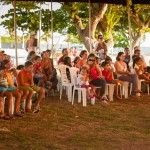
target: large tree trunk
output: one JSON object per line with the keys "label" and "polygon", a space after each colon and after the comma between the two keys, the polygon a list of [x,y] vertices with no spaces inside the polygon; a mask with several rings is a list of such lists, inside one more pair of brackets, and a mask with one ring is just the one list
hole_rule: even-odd
{"label": "large tree trunk", "polygon": [[142,40],[143,34],[140,32],[138,32],[138,33],[135,37],[132,43],[132,48],[133,50],[135,46],[140,46],[141,38]]}
{"label": "large tree trunk", "polygon": [[95,31],[97,26],[99,22],[103,17],[107,9],[108,5],[106,4],[102,4],[102,7],[96,7],[100,5],[98,4],[94,4],[93,7],[97,10],[94,14],[93,12],[93,15],[91,19],[91,30],[90,28],[91,34],[91,39],[90,41],[89,32],[89,22],[85,28],[83,28],[82,22],[79,16],[75,16],[74,21],[76,25],[77,31],[78,34],[85,46],[88,51],[90,51],[90,42],[91,40],[91,44],[92,46],[95,41]]}

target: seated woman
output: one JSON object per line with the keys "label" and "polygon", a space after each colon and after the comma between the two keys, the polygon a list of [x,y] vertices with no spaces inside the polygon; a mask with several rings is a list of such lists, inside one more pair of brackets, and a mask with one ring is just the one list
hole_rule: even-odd
{"label": "seated woman", "polygon": [[137,57],[133,60],[133,68],[134,68],[137,75],[138,75],[139,79],[144,79],[150,83],[150,73],[146,72],[145,68],[144,67],[144,63],[142,59],[143,58]]}
{"label": "seated woman", "polygon": [[132,89],[132,91],[131,96],[137,98],[136,93],[138,93],[142,91],[138,89],[138,76],[136,74],[132,74],[132,73],[128,71],[126,63],[124,62],[125,56],[126,55],[122,52],[119,52],[116,58],[117,62],[116,60],[115,66],[117,74],[118,79],[120,80],[129,82],[133,84]]}
{"label": "seated woman", "polygon": [[[88,69],[86,70],[89,70],[89,78],[90,82],[89,83],[95,86],[101,87],[101,90],[100,94],[101,98],[100,98],[103,103],[108,104],[106,100],[108,100],[105,93],[106,82],[104,76],[102,76],[102,74],[101,70],[99,66],[96,62],[96,56],[93,54],[89,54],[87,61],[87,64],[84,66]],[[97,95],[99,96],[99,92]]]}

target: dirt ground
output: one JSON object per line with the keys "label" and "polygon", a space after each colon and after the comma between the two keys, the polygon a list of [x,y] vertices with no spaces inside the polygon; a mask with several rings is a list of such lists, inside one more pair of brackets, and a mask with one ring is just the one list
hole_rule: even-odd
{"label": "dirt ground", "polygon": [[37,114],[27,113],[21,118],[17,118],[13,120],[0,120],[0,150],[150,150],[150,96],[143,94],[139,100],[133,99],[116,100],[116,99],[107,106],[103,105],[97,100],[96,103],[93,107],[89,102],[87,107],[82,107],[82,105],[77,103],[77,97],[75,100],[75,104],[73,105],[67,101],[67,99],[64,93],[62,100],[59,100],[59,94],[55,92],[55,96],[51,96],[44,99],[41,105],[41,111]]}

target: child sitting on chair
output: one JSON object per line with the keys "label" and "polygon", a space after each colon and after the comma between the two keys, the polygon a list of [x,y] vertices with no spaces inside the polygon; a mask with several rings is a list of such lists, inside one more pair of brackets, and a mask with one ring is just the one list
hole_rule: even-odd
{"label": "child sitting on chair", "polygon": [[115,80],[114,77],[114,71],[112,67],[110,66],[109,62],[105,62],[105,60],[102,64],[103,69],[102,74],[105,78],[106,82],[106,83],[111,84],[116,84],[116,97],[117,99],[121,99],[118,93],[118,88],[120,84],[121,84],[123,83],[119,80]]}
{"label": "child sitting on chair", "polygon": [[41,87],[44,87],[46,85],[47,79],[45,75],[44,71],[42,67],[42,63],[41,65],[42,60],[40,56],[35,56],[34,60],[35,58],[35,62],[33,66],[34,79],[34,83]]}
{"label": "child sitting on chair", "polygon": [[139,79],[145,79],[149,84],[150,82],[150,73],[146,72],[144,67],[144,63],[142,59],[139,57],[137,57],[133,59],[133,67],[135,70],[136,74],[137,74]]}
{"label": "child sitting on chair", "polygon": [[24,90],[24,89],[29,91],[29,95],[27,96],[26,103],[26,110],[27,112],[31,112],[32,111],[30,107],[30,103],[33,95],[34,93],[34,91],[38,93],[38,97],[36,101],[35,107],[33,111],[33,113],[38,113],[39,111],[40,103],[43,98],[45,94],[45,90],[42,88],[35,85],[34,86],[33,77],[33,63],[29,61],[25,62],[24,70],[23,68],[20,72],[19,72],[17,80],[19,88]]}
{"label": "child sitting on chair", "polygon": [[[80,73],[78,74],[77,81],[77,85],[81,86],[81,88],[86,88],[88,94],[90,98],[92,98],[96,97],[95,88],[92,84],[89,84],[88,69],[87,71],[86,67],[82,67],[80,70]],[[90,91],[91,88],[92,91]]]}

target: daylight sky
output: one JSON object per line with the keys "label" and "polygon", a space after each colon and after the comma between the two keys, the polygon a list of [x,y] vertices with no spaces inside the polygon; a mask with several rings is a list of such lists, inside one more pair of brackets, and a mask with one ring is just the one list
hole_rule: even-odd
{"label": "daylight sky", "polygon": [[[0,16],[2,15],[7,13],[10,8],[12,8],[12,5],[0,5]],[[142,47],[150,47],[150,33],[147,33],[146,36],[145,42],[144,40],[141,44]],[[0,35],[8,35],[8,33],[1,25],[0,28]],[[53,10],[59,9],[60,8],[60,4],[58,3],[53,3]],[[50,3],[47,2],[46,5],[42,5],[42,7],[46,9],[50,9]],[[2,21],[1,17],[0,18],[0,23]],[[21,32],[18,32],[18,34],[21,34]]]}

